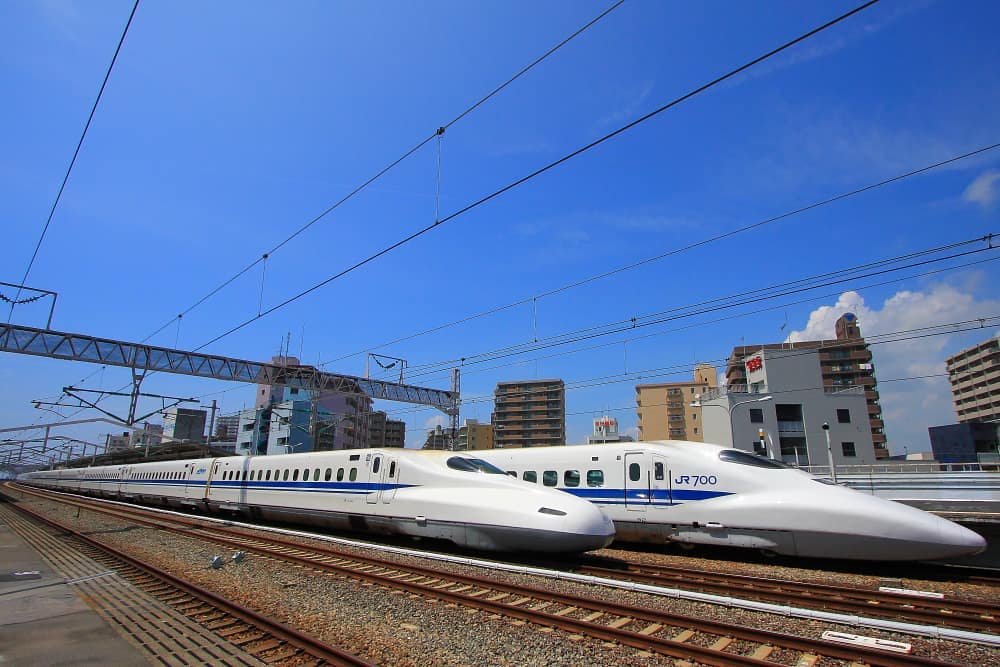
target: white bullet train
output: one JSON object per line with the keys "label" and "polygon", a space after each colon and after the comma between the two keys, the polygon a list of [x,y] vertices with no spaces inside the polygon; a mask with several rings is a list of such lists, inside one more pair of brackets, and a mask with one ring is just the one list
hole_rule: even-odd
{"label": "white bullet train", "polygon": [[350,530],[448,540],[460,546],[487,551],[536,552],[579,552],[602,548],[612,541],[615,527],[596,505],[556,490],[524,484],[474,456],[452,452],[420,452],[392,449],[388,450],[350,450],[270,456],[242,456],[41,471],[19,475],[24,483],[63,491],[181,508],[185,507]]}
{"label": "white bullet train", "polygon": [[680,441],[658,441],[483,451],[475,454],[525,481],[563,490],[593,502],[614,520],[618,540],[735,546],[794,556],[870,560],[935,560],[975,554],[985,549],[985,539],[975,532],[924,511],[842,487],[770,459],[742,451],[709,444]]}

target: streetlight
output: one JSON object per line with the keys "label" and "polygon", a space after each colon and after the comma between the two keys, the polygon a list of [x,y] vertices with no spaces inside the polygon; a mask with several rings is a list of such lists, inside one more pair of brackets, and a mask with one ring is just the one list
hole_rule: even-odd
{"label": "streetlight", "polygon": [[703,405],[700,401],[700,395],[697,395],[695,401],[690,403],[690,407],[717,407],[727,410],[731,429],[731,438],[733,433],[732,416],[733,410],[737,407],[749,404],[769,401],[773,400],[773,396],[771,395],[736,402],[729,406],[711,403]]}

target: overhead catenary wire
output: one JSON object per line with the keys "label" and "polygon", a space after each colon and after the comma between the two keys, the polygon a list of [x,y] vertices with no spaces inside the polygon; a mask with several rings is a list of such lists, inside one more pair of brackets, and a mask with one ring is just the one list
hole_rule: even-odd
{"label": "overhead catenary wire", "polygon": [[[581,328],[518,344],[434,362],[409,366],[409,377],[413,378],[439,372],[460,363],[465,366],[506,356],[523,354],[533,351],[654,325],[791,295],[844,283],[848,281],[859,280],[985,252],[996,250],[988,241],[990,235],[982,237],[856,266],[803,279],[799,279],[671,309]],[[988,242],[985,247],[954,253],[941,257],[933,257],[858,274],[859,269],[889,265],[893,263],[965,246],[977,242]],[[822,282],[807,284],[818,278],[829,278]]]}
{"label": "overhead catenary wire", "polygon": [[[1000,324],[1000,315],[991,315],[973,319],[889,332],[867,337],[863,341],[868,345],[886,345],[944,335],[979,330],[985,327]],[[613,374],[571,381],[565,384],[566,392],[639,380],[690,374],[697,364],[681,363],[649,369],[643,369],[627,373]],[[431,409],[422,405],[387,412],[391,415],[398,415],[426,412]],[[493,401],[494,396],[490,394],[467,398],[462,401],[463,406]],[[795,348],[786,352],[787,356],[798,356],[811,354],[824,348],[811,347],[809,348]],[[509,394],[518,397],[528,397],[535,393],[543,393],[549,390],[542,387]],[[729,357],[721,357],[698,362],[715,365],[728,362]],[[583,413],[594,411],[589,409]],[[925,377],[937,377],[933,375]]]}
{"label": "overhead catenary wire", "polygon": [[98,93],[95,99],[84,127],[47,218],[14,298],[10,305],[10,310],[7,322],[10,323],[15,306],[26,283],[51,223],[87,134],[124,42],[139,4],[139,0],[135,0],[134,4],[105,74]]}
{"label": "overhead catenary wire", "polygon": [[[623,4],[625,0],[618,0],[602,12],[526,66],[447,122],[439,127],[385,167],[356,187],[340,199],[312,218],[251,263],[210,291],[180,314],[188,314],[256,266],[270,255],[276,252],[310,228],[359,194],[376,181],[413,155],[437,137],[440,151],[440,138],[447,129],[454,125],[579,36]],[[167,322],[141,341],[146,342],[171,324],[172,320]],[[440,181],[438,181],[438,197],[440,194]]]}
{"label": "overhead catenary wire", "polygon": [[775,216],[673,249],[657,255],[566,284],[562,286],[432,327],[319,363],[320,367],[443,330],[515,308],[528,303],[536,304],[538,299],[555,295],[594,282],[719,241],[849,198],[889,185],[998,148],[1000,142],[989,145],[864,186]]}
{"label": "overhead catenary wire", "polygon": [[461,216],[533,179],[686,101],[736,76],[746,70],[842,22],[879,2],[879,0],[871,0],[823,24],[680,96],[644,115],[536,170],[490,193],[454,212],[424,227],[289,298],[219,334],[196,349],[200,350],[244,328],[250,324],[302,298],[307,295],[403,246],[442,225]]}

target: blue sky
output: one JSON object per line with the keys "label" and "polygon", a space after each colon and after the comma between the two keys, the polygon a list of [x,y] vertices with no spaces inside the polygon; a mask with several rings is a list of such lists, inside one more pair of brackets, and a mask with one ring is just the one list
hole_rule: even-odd
{"label": "blue sky", "polygon": [[[60,293],[52,328],[126,340],[142,340],[607,7],[610,2],[295,2],[148,2],[141,3],[27,284]],[[290,332],[292,353],[337,373],[364,374],[364,350],[532,296],[1000,141],[1000,45],[994,36],[1000,10],[996,2],[883,1],[831,30],[611,140],[205,348],[214,353],[265,361]],[[855,6],[839,2],[678,3],[631,0],[448,130],[440,142],[440,200],[436,140],[272,255],[230,286],[151,339],[154,344],[192,349],[434,221],[509,183]],[[484,352],[1000,231],[1000,148],[917,177],[453,327],[377,349],[416,367]],[[592,418],[608,411],[627,429],[635,426],[634,384],[689,378],[650,370],[724,358],[740,342],[775,342],[791,331],[817,334],[848,307],[858,312],[866,335],[1000,314],[996,261],[866,289],[870,279],[722,314],[772,308],[719,322],[708,316],[663,326],[464,367],[462,389],[467,400],[490,395],[497,381],[559,377],[567,382],[568,439],[578,443],[590,432]],[[1,281],[17,283],[24,272],[133,3],[101,2],[0,2],[0,147]],[[987,329],[874,348],[891,450],[929,450],[925,427],[955,420],[944,379],[884,381],[942,372],[945,356],[997,333]],[[70,385],[116,390],[129,381],[125,370],[5,354],[0,357],[0,426],[14,426],[52,417],[30,406]],[[228,413],[252,403],[252,387],[155,374],[143,386],[149,393],[214,397]],[[434,412],[387,403],[380,407],[407,421],[411,447],[438,418]],[[14,322],[43,327],[47,303],[17,307]],[[447,371],[407,377],[411,383],[448,388]],[[489,420],[490,402],[469,400],[461,416]],[[112,428],[103,425],[66,432],[95,441]]]}

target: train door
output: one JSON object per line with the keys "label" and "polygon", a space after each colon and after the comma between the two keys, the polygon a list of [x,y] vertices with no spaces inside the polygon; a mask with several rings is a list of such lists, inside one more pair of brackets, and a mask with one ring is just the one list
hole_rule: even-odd
{"label": "train door", "polygon": [[666,507],[672,505],[672,496],[670,484],[670,476],[667,459],[662,456],[653,454],[652,457],[652,474],[650,478],[650,492],[652,504],[657,507]]}
{"label": "train door", "polygon": [[128,483],[129,469],[126,465],[119,468],[118,475],[118,480],[115,491],[119,495],[125,492]]}
{"label": "train door", "polygon": [[247,491],[248,487],[247,482],[250,475],[250,466],[252,458],[250,455],[243,458],[242,475],[239,490],[239,503],[246,506],[247,500]]}
{"label": "train door", "polygon": [[374,504],[378,502],[382,494],[382,486],[381,479],[384,473],[383,458],[382,454],[378,453],[372,455],[369,467],[368,486],[368,492],[366,495],[366,502],[370,504]]}
{"label": "train door", "polygon": [[383,466],[384,472],[381,498],[383,503],[390,503],[394,497],[398,484],[399,467],[397,459],[395,457],[387,456]]}
{"label": "train door", "polygon": [[632,511],[646,511],[650,503],[650,495],[648,465],[645,454],[641,452],[625,453],[624,462],[624,473],[625,481],[624,488],[626,509]]}

